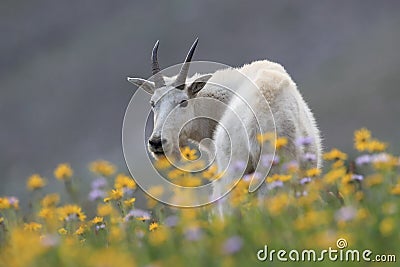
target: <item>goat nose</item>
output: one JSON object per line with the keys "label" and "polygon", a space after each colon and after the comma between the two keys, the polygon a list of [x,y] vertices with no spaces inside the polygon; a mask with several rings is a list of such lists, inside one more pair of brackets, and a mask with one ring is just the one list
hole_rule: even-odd
{"label": "goat nose", "polygon": [[167,140],[163,138],[164,139],[158,138],[151,138],[153,139],[149,139],[149,144],[154,147],[159,147],[163,145],[161,144],[165,144],[167,141]]}
{"label": "goat nose", "polygon": [[161,139],[149,139],[149,144],[154,147],[156,147],[161,146]]}

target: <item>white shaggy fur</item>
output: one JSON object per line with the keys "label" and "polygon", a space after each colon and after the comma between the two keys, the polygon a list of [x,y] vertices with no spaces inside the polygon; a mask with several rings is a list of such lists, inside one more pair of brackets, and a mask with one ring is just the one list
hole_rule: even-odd
{"label": "white shaggy fur", "polygon": [[[189,139],[198,142],[206,138],[214,139],[216,150],[216,161],[219,170],[224,170],[229,164],[229,158],[233,162],[243,160],[247,162],[242,156],[249,154],[248,166],[245,167],[248,173],[257,170],[257,163],[264,152],[256,138],[259,127],[264,131],[273,129],[275,123],[278,137],[286,137],[289,141],[284,151],[285,160],[296,160],[301,163],[300,157],[305,153],[303,148],[295,145],[296,139],[300,137],[310,137],[314,140],[307,148],[307,152],[315,154],[319,165],[321,161],[321,144],[319,131],[312,113],[298,91],[295,84],[281,65],[265,60],[254,62],[237,69],[229,68],[217,71],[211,75],[195,75],[187,79],[185,89],[181,90],[174,87],[175,77],[164,77],[166,85],[156,89],[153,82],[137,78],[128,78],[128,80],[152,94],[151,100],[154,104],[154,129],[150,138],[161,136],[161,132],[167,143],[163,145],[163,153],[167,155],[180,155],[179,148],[176,144],[171,145],[179,134],[179,144],[186,145]],[[179,103],[183,100],[195,99],[202,97],[212,98],[226,104],[230,108],[222,108],[218,105],[212,106],[189,101],[187,106],[182,108],[182,112],[174,112],[177,114],[169,125],[163,125],[168,115],[173,110],[179,107]],[[233,181],[232,173],[228,173],[224,178],[214,183],[213,199],[221,197],[225,187]],[[209,114],[221,124],[207,120],[194,120],[186,125],[180,133],[178,126],[189,119]],[[194,94],[190,91],[191,86],[202,79],[207,83],[201,86],[200,90]],[[232,151],[230,147],[229,137],[226,132],[229,132],[236,145]],[[260,90],[249,90],[256,85]],[[244,82],[243,76],[237,73],[247,76],[248,80]],[[273,117],[269,111],[270,107]]]}
{"label": "white shaggy fur", "polygon": [[[228,167],[230,159],[231,165],[238,161],[243,161],[243,155],[249,154],[247,173],[256,170],[262,151],[261,146],[257,139],[257,127],[264,129],[273,129],[275,122],[277,137],[286,137],[288,142],[283,151],[285,161],[295,160],[300,163],[304,161],[301,158],[305,152],[316,154],[317,160],[315,167],[320,166],[321,160],[321,143],[319,131],[316,125],[313,115],[297,89],[295,84],[282,66],[276,63],[264,60],[251,63],[239,69],[242,73],[246,75],[256,84],[264,98],[255,92],[243,87],[239,89],[238,94],[247,101],[248,106],[240,97],[233,97],[229,103],[229,107],[233,112],[226,111],[222,117],[214,135],[217,155],[216,159],[219,170],[224,170]],[[228,174],[214,184],[214,199],[222,196],[227,187],[233,182],[234,174],[228,170]],[[311,137],[313,141],[304,152],[304,147],[296,145],[296,138]],[[238,116],[249,134],[245,135],[239,129]],[[231,133],[230,138],[236,140],[236,146],[231,150],[227,132]],[[266,98],[271,109],[273,118],[265,105]],[[258,125],[253,112],[257,112]],[[220,204],[220,212],[225,213],[221,210],[223,204]],[[272,168],[270,172],[278,172]],[[263,174],[269,170],[261,170]],[[225,129],[219,126],[224,125]]]}

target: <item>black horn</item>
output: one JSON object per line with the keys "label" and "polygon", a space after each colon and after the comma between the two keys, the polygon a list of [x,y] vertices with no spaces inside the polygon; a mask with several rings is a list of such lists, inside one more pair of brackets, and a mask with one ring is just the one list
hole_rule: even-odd
{"label": "black horn", "polygon": [[194,42],[189,51],[178,75],[175,82],[175,86],[176,86],[180,88],[180,86],[183,90],[184,86],[183,85],[185,84],[189,69],[192,58],[195,50],[198,43],[198,38],[196,38],[195,42]]}
{"label": "black horn", "polygon": [[154,76],[154,80],[156,88],[162,87],[165,86],[165,82],[163,77],[161,73],[160,72],[160,68],[158,62],[157,53],[158,55],[159,40],[157,40],[152,51],[152,57],[151,55],[152,63],[152,75]]}

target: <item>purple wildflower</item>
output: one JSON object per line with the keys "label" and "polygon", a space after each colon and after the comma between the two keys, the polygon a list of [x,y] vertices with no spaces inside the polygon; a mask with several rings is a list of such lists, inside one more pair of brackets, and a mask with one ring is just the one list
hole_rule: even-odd
{"label": "purple wildflower", "polygon": [[296,139],[296,145],[299,146],[307,146],[311,144],[312,144],[313,140],[313,138],[311,137],[300,137]]}
{"label": "purple wildflower", "polygon": [[370,163],[371,161],[371,156],[367,154],[363,154],[365,155],[362,155],[356,158],[355,161],[356,165],[359,166],[365,165]]}
{"label": "purple wildflower", "polygon": [[241,250],[241,249],[243,245],[243,241],[241,237],[237,236],[230,237],[232,238],[227,239],[223,245],[223,252],[226,254],[232,254],[236,253]]}
{"label": "purple wildflower", "polygon": [[353,174],[351,178],[351,180],[362,181],[364,179],[363,175],[355,174]]}
{"label": "purple wildflower", "polygon": [[267,188],[268,190],[272,190],[276,188],[283,187],[284,183],[282,181],[278,180],[274,181],[270,183],[267,183]]}
{"label": "purple wildflower", "polygon": [[279,164],[279,156],[271,154],[266,154],[261,156],[261,161],[264,166],[276,165]]}
{"label": "purple wildflower", "polygon": [[233,163],[233,170],[237,172],[238,171],[244,171],[246,169],[247,165],[248,164],[244,161],[237,161]]}
{"label": "purple wildflower", "polygon": [[185,238],[190,241],[195,241],[200,240],[203,234],[202,230],[198,227],[190,227],[186,229],[184,235],[185,233]]}
{"label": "purple wildflower", "polygon": [[90,191],[88,199],[91,201],[94,201],[105,198],[106,196],[106,192],[102,190],[98,189],[92,189],[94,190]]}
{"label": "purple wildflower", "polygon": [[100,189],[106,187],[107,183],[107,181],[104,177],[100,177],[92,181],[91,186],[92,189]]}
{"label": "purple wildflower", "polygon": [[286,172],[291,169],[298,169],[299,167],[299,165],[297,161],[293,160],[289,162],[288,162],[283,165],[283,170]]}
{"label": "purple wildflower", "polygon": [[371,161],[374,163],[388,162],[390,158],[390,156],[386,153],[378,153],[380,154],[376,154],[372,156],[371,157]]}
{"label": "purple wildflower", "polygon": [[253,179],[259,180],[262,179],[262,175],[258,172],[254,172],[254,173],[244,175],[243,177],[243,181],[249,182],[250,181]]}
{"label": "purple wildflower", "polygon": [[147,211],[139,209],[133,209],[125,216],[124,220],[127,221],[131,220],[133,218],[142,218],[144,220],[150,220],[151,216],[151,214]]}
{"label": "purple wildflower", "polygon": [[7,197],[8,200],[10,205],[14,205],[19,203],[19,202],[18,198],[17,198],[13,196],[9,197]]}
{"label": "purple wildflower", "polygon": [[169,216],[165,219],[165,221],[164,222],[166,226],[170,227],[174,227],[178,224],[179,218],[177,216],[173,215]]}
{"label": "purple wildflower", "polygon": [[103,223],[99,225],[97,225],[95,226],[95,230],[98,231],[104,229],[106,228],[104,227],[106,227],[104,223]]}
{"label": "purple wildflower", "polygon": [[134,192],[135,191],[129,188],[123,187],[125,188],[122,188],[124,195],[125,196],[133,196]]}
{"label": "purple wildflower", "polygon": [[313,162],[317,160],[317,158],[315,154],[311,153],[305,153],[303,156],[304,161],[306,161]]}
{"label": "purple wildflower", "polygon": [[303,185],[308,183],[311,182],[311,178],[309,177],[305,177],[300,180],[300,184]]}

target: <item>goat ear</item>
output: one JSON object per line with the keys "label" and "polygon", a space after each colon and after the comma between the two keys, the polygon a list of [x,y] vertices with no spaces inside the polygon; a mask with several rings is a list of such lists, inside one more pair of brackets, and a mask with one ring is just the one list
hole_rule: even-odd
{"label": "goat ear", "polygon": [[188,88],[188,93],[190,96],[194,96],[195,95],[205,86],[208,81],[212,76],[213,75],[205,75],[198,78],[194,81],[192,83]]}
{"label": "goat ear", "polygon": [[149,81],[145,79],[137,78],[132,78],[128,77],[127,80],[133,84],[141,88],[145,91],[150,94],[153,94],[155,89],[155,85],[154,82]]}

